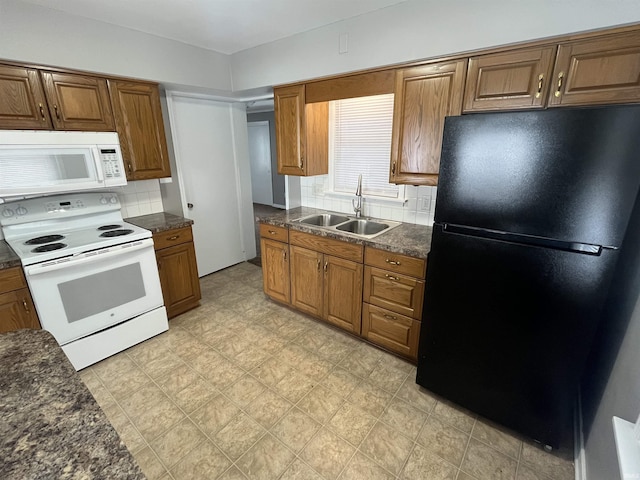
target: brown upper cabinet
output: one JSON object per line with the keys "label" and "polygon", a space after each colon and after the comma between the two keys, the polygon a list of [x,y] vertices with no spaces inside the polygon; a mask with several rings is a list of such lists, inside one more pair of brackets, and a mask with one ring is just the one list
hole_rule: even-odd
{"label": "brown upper cabinet", "polygon": [[640,30],[626,33],[599,37],[586,40],[563,43],[559,45],[548,106],[608,104],[640,102]]}
{"label": "brown upper cabinet", "polygon": [[463,89],[467,60],[439,63],[397,70],[396,75],[390,173],[390,183],[418,185],[436,185],[439,171],[440,154],[445,116],[460,115],[462,110]]}
{"label": "brown upper cabinet", "polygon": [[523,49],[510,52],[483,55],[470,58],[464,96],[464,112],[470,112],[503,109],[520,109],[543,108],[546,103],[556,46],[551,46],[537,48]]}
{"label": "brown upper cabinet", "polygon": [[0,65],[0,129],[25,129],[107,131],[114,131],[115,127],[108,94],[106,80],[97,77],[37,70],[32,68],[9,65]]}
{"label": "brown upper cabinet", "polygon": [[121,148],[128,180],[138,180],[167,177],[171,175],[169,160],[161,109],[159,90],[156,84],[141,82],[114,80],[109,80],[108,84],[116,122],[116,129],[119,135]]}
{"label": "brown upper cabinet", "polygon": [[0,129],[37,129],[52,130],[52,125],[38,71],[30,68],[0,64]]}
{"label": "brown upper cabinet", "polygon": [[115,131],[115,127],[108,92],[106,80],[102,78],[73,74],[48,71],[40,71],[50,115],[55,130],[109,131]]}
{"label": "brown upper cabinet", "polygon": [[328,173],[328,102],[305,103],[305,85],[294,85],[296,86],[274,88],[274,105],[278,167],[278,173],[284,175],[307,176],[324,174]]}

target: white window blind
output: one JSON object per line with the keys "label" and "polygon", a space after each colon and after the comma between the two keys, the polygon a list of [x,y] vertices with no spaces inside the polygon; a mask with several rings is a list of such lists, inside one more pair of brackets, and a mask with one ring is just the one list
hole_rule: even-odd
{"label": "white window blind", "polygon": [[399,186],[388,183],[391,144],[394,94],[372,96],[332,101],[330,105],[330,141],[331,163],[333,171],[333,191],[338,192],[355,193],[359,173],[363,175],[363,195],[398,198]]}

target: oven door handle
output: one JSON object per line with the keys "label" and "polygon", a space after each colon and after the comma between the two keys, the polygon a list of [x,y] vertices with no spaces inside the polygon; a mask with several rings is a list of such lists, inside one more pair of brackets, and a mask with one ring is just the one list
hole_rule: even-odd
{"label": "oven door handle", "polygon": [[56,263],[46,262],[41,264],[24,267],[27,276],[32,276],[46,273],[79,265],[102,261],[108,258],[143,249],[153,247],[153,239],[144,239],[139,241],[120,245],[82,254],[78,256],[66,257],[55,262]]}

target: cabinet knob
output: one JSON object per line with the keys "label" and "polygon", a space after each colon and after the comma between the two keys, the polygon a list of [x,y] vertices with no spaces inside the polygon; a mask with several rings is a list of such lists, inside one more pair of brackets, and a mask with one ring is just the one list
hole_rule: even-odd
{"label": "cabinet knob", "polygon": [[187,203],[188,210],[189,209],[193,209],[194,205],[191,203]]}

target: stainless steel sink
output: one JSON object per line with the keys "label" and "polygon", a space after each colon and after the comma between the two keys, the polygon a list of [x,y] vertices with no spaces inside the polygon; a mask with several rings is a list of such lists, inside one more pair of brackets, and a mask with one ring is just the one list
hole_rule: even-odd
{"label": "stainless steel sink", "polygon": [[355,220],[351,220],[336,227],[336,230],[362,235],[373,235],[381,232],[389,228],[389,226],[391,225],[375,221],[362,219],[357,219]]}
{"label": "stainless steel sink", "polygon": [[331,214],[316,214],[300,219],[299,222],[305,224],[319,226],[325,226],[325,227],[337,225],[348,221],[349,217]]}
{"label": "stainless steel sink", "polygon": [[374,220],[350,217],[337,214],[314,214],[295,220],[304,225],[314,226],[329,230],[338,231],[346,234],[364,238],[372,238],[400,225],[400,222],[385,220]]}

